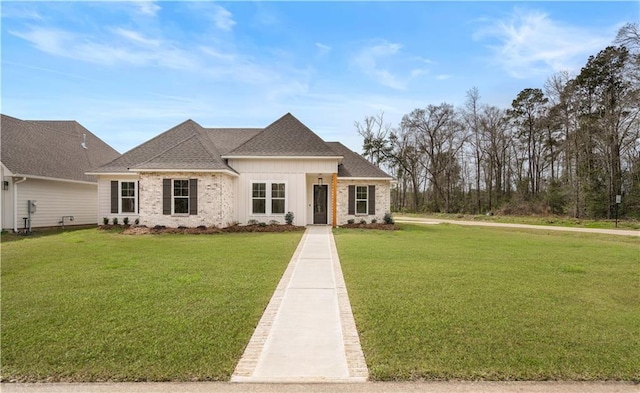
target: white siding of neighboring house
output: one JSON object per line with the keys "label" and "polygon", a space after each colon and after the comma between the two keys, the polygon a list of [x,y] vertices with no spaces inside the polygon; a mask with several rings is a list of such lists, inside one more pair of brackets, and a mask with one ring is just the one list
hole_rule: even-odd
{"label": "white siding of neighboring house", "polygon": [[[310,213],[310,197],[312,188],[309,184],[308,179],[317,179],[318,173],[325,177],[325,184],[329,184],[329,195],[331,195],[331,173],[337,173],[338,159],[229,159],[228,165],[240,173],[235,185],[238,223],[245,225],[250,220],[268,223],[272,220],[285,223],[284,214],[274,215],[262,214],[256,215],[252,213],[251,185],[253,182],[286,183],[286,203],[285,212],[290,211],[294,213],[294,225],[306,225],[312,223],[313,217]],[[328,208],[330,213],[331,206],[329,201]],[[271,189],[267,189],[268,194]],[[329,224],[331,219],[329,214]]]}
{"label": "white siding of neighboring house", "polygon": [[13,217],[14,217],[13,188],[13,181],[11,172],[0,162],[0,186],[6,181],[8,182],[8,190],[4,190],[3,187],[0,187],[0,215],[1,216],[0,223],[1,228],[5,230],[9,230],[13,229],[14,223]]}
{"label": "white siding of neighboring house", "polygon": [[[65,225],[78,225],[95,224],[97,215],[97,185],[89,183],[80,183],[52,180],[48,180],[27,178],[24,182],[17,184],[18,193],[17,204],[18,229],[22,229],[24,225],[23,217],[28,217],[27,200],[37,200],[37,210],[31,217],[31,228],[61,226],[62,216],[74,216],[73,223],[65,219]],[[13,194],[14,183],[10,182],[9,191],[3,191],[3,197],[9,193]],[[3,228],[13,228],[13,221],[6,227],[7,221],[3,218]]]}
{"label": "white siding of neighboring house", "polygon": [[125,217],[129,218],[131,224],[133,224],[136,218],[138,218],[138,214],[130,213],[119,214],[111,213],[111,181],[129,181],[138,182],[138,175],[136,174],[129,175],[125,174],[117,176],[105,175],[98,176],[98,188],[97,211],[96,217],[94,222],[101,224],[103,224],[103,218],[105,217],[109,219],[109,223],[112,223],[113,218],[118,218],[118,222],[122,224]]}

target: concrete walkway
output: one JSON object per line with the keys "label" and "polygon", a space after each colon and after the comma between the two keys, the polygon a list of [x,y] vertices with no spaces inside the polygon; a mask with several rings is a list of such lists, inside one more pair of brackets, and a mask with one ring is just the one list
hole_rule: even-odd
{"label": "concrete walkway", "polygon": [[331,228],[326,226],[312,226],[307,229],[247,347],[231,378],[231,382],[295,382],[302,383],[315,382],[366,382],[368,374],[346,290]]}
{"label": "concrete walkway", "polygon": [[393,219],[399,223],[434,224],[438,224],[445,223],[458,225],[471,226],[500,227],[543,230],[554,231],[563,231],[589,233],[595,233],[628,236],[636,236],[640,237],[640,230],[607,229],[552,226],[537,225],[519,224],[500,223],[480,221],[472,221],[454,220],[431,218],[412,217],[404,216],[397,216]]}

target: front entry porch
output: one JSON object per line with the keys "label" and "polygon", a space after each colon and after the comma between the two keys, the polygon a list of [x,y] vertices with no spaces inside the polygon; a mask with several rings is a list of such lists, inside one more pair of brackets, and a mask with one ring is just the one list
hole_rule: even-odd
{"label": "front entry porch", "polygon": [[329,225],[336,226],[336,190],[337,174],[328,173],[326,174],[307,174],[306,178],[307,188],[307,225]]}

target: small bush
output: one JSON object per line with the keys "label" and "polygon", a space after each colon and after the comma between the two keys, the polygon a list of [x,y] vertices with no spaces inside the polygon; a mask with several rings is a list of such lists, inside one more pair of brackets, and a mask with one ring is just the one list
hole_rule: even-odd
{"label": "small bush", "polygon": [[354,224],[355,222],[355,220],[353,219],[348,219],[347,222],[349,224]]}
{"label": "small bush", "polygon": [[270,220],[269,223],[269,225],[278,225],[280,224],[279,221],[275,220]]}
{"label": "small bush", "polygon": [[206,230],[206,226],[205,225],[201,225],[197,227],[197,229],[202,230]]}
{"label": "small bush", "polygon": [[385,214],[383,219],[385,224],[389,224],[390,225],[395,223],[395,222],[391,213],[389,212],[385,213]]}
{"label": "small bush", "polygon": [[134,225],[139,225],[140,221],[139,218],[136,218],[134,222],[136,224]]}
{"label": "small bush", "polygon": [[128,225],[129,223],[129,218],[127,217],[126,216],[123,220],[124,225]]}
{"label": "small bush", "polygon": [[179,228],[177,229],[186,229],[187,227],[183,225],[181,225],[177,227]]}
{"label": "small bush", "polygon": [[103,217],[103,223],[104,225],[108,225],[109,223],[109,218],[107,217]]}
{"label": "small bush", "polygon": [[359,223],[362,225],[366,225],[367,223],[368,222],[364,219],[361,219]]}
{"label": "small bush", "polygon": [[265,227],[268,225],[264,222],[259,222],[258,226],[259,225],[261,227]]}
{"label": "small bush", "polygon": [[375,218],[374,217],[371,221],[372,224],[376,224],[377,223],[377,219]]}
{"label": "small bush", "polygon": [[248,221],[247,225],[252,226],[254,225],[258,225],[259,224],[258,220],[252,219]]}
{"label": "small bush", "polygon": [[118,225],[118,219],[119,218],[115,217],[113,219],[113,225]]}
{"label": "small bush", "polygon": [[166,229],[166,226],[162,225],[157,225],[153,227],[155,228],[153,229],[160,230]]}
{"label": "small bush", "polygon": [[294,218],[294,213],[290,211],[285,214],[285,220],[288,225],[292,225]]}

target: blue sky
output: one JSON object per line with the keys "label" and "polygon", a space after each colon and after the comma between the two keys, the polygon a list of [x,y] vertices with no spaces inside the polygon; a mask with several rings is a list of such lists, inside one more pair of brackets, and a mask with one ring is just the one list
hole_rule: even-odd
{"label": "blue sky", "polygon": [[640,2],[636,1],[437,2],[184,2],[146,1],[122,2],[1,2],[2,113],[23,119],[75,119],[122,153],[189,118],[206,127],[264,127],[289,111],[326,140],[339,140],[358,152],[362,144],[353,123],[384,110],[386,120],[395,125],[411,109],[444,102],[462,107],[468,89],[478,87],[482,102],[506,108],[522,88],[541,87],[552,73],[565,70],[576,74],[589,57],[611,44],[623,23],[640,21]]}

